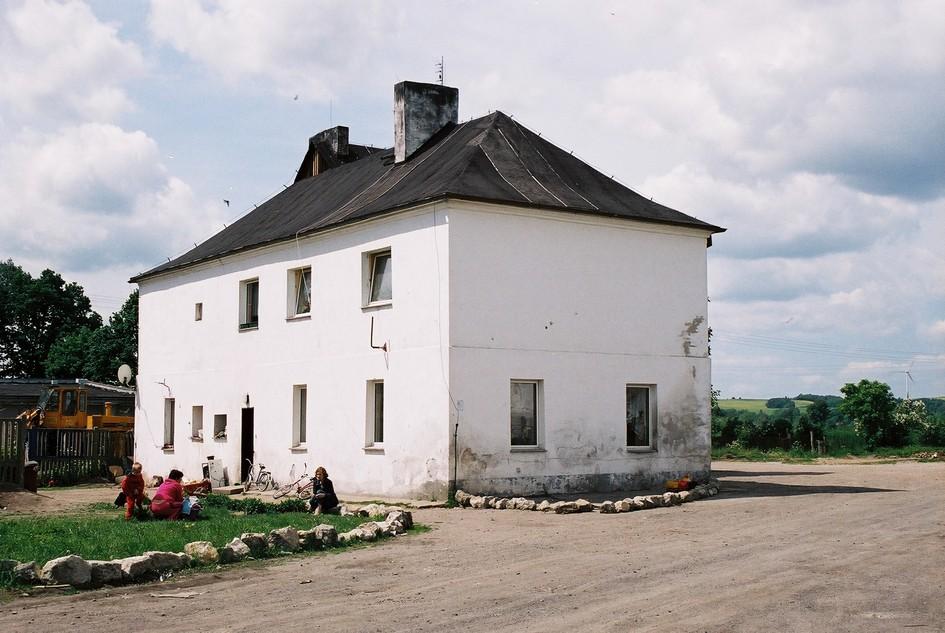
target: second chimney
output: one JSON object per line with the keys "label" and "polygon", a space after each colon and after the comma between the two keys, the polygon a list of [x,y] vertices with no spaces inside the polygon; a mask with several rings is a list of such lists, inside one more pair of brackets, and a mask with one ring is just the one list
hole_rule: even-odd
{"label": "second chimney", "polygon": [[405,81],[394,85],[394,155],[395,163],[404,162],[432,137],[447,125],[458,123],[458,89],[441,85]]}

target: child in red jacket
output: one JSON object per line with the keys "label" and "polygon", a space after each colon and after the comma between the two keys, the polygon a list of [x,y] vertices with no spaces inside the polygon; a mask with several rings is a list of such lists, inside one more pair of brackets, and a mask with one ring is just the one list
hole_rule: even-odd
{"label": "child in red jacket", "polygon": [[132,466],[132,470],[130,474],[125,477],[121,484],[122,491],[124,492],[126,500],[126,508],[125,519],[129,520],[132,518],[135,507],[141,509],[144,498],[144,482],[142,474],[142,465],[136,461]]}

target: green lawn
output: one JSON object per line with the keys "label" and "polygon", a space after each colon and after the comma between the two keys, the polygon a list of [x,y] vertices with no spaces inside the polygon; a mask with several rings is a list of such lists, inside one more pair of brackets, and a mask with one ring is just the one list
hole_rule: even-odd
{"label": "green lawn", "polygon": [[333,525],[340,534],[369,519],[358,517],[345,517],[294,512],[244,515],[221,507],[205,508],[202,519],[192,522],[186,521],[124,520],[122,511],[104,504],[93,504],[86,513],[63,516],[16,517],[0,519],[0,559],[35,560],[40,566],[51,559],[70,554],[76,554],[88,560],[107,560],[135,555],[151,550],[182,552],[186,543],[194,541],[209,541],[219,548],[243,532],[265,532],[290,525],[300,530],[324,523]]}
{"label": "green lawn", "polygon": [[[718,404],[721,409],[729,409],[742,411],[761,412],[763,411],[770,414],[780,411],[780,409],[767,408],[765,405],[768,399],[719,399]],[[812,401],[804,400],[793,400],[797,409],[803,410],[812,404]]]}

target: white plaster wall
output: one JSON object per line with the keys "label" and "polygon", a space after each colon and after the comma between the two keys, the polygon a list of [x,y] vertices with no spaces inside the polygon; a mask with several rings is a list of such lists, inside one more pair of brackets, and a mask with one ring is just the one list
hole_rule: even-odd
{"label": "white plaster wall", "polygon": [[[258,249],[140,283],[138,406],[136,416],[136,455],[150,474],[164,474],[174,466],[182,469],[187,477],[197,477],[208,454],[223,459],[232,480],[237,476],[240,451],[240,418],[247,394],[254,410],[256,461],[266,464],[279,481],[288,481],[293,463],[296,473],[324,464],[339,492],[443,498],[448,476],[448,329],[448,217],[442,206],[430,206],[289,243]],[[390,307],[362,309],[362,253],[389,247],[393,255],[393,303]],[[385,439],[383,453],[366,451],[367,380],[385,380]],[[309,319],[287,320],[287,269],[312,266],[312,311]],[[259,328],[239,332],[239,281],[254,277],[260,280]],[[307,446],[303,449],[292,449],[292,386],[308,385]],[[173,450],[162,450],[165,396],[177,400],[176,435]],[[191,406],[204,406],[204,442],[190,440]],[[225,441],[212,439],[213,414],[227,413],[229,430]],[[389,354],[369,347],[371,317],[375,317],[375,341],[389,343]],[[194,321],[194,303],[203,302],[203,321]]]}
{"label": "white plaster wall", "polygon": [[[459,484],[469,490],[512,495],[643,486],[677,473],[707,474],[709,466],[709,363],[706,353],[706,232],[581,215],[497,209],[486,205],[458,204],[451,210],[450,239],[450,377],[452,396],[462,406],[457,446]],[[543,380],[542,450],[521,452],[511,450],[509,424],[509,384],[511,379]],[[625,385],[632,383],[657,385],[657,439],[655,452],[632,452],[625,448]]]}

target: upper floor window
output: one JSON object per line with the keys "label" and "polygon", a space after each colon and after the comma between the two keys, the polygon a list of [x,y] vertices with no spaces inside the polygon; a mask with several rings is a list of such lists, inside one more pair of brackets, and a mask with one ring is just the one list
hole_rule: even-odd
{"label": "upper floor window", "polygon": [[245,280],[240,282],[240,329],[249,329],[258,327],[259,289],[259,281],[257,277],[256,279]]}
{"label": "upper floor window", "polygon": [[392,262],[390,249],[369,254],[369,285],[368,304],[372,304],[383,303],[392,301]]}
{"label": "upper floor window", "polygon": [[288,317],[300,316],[309,314],[311,310],[311,267],[302,267],[304,268],[293,269],[288,271],[288,280],[287,284],[288,290]]}

